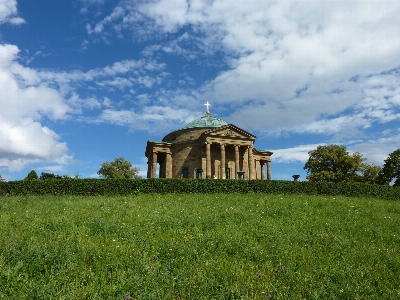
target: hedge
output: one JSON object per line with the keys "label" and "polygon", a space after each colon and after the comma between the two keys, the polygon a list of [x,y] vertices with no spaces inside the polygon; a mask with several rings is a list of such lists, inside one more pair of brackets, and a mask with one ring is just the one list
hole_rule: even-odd
{"label": "hedge", "polygon": [[303,181],[299,182],[275,180],[271,181],[263,180],[231,180],[209,179],[138,179],[134,180],[124,179],[56,179],[52,180],[40,180],[0,182],[0,195],[124,195],[146,193],[158,193],[162,194],[169,193],[252,193],[285,194],[330,195],[338,195],[358,197],[366,196],[384,199],[400,200],[400,188],[384,185],[376,185],[360,183],[345,183],[311,182]]}

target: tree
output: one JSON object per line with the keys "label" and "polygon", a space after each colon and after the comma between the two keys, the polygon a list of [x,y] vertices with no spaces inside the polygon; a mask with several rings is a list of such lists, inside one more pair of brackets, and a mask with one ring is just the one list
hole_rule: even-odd
{"label": "tree", "polygon": [[361,168],[362,176],[360,176],[360,182],[374,184],[380,184],[381,182],[380,177],[381,171],[381,167],[379,166],[370,165],[364,162]]}
{"label": "tree", "polygon": [[303,169],[307,170],[307,179],[310,181],[320,181],[343,182],[362,182],[363,178],[363,171],[367,169],[372,172],[374,171],[368,167],[369,165],[365,163],[366,159],[361,156],[363,155],[357,152],[350,155],[347,151],[345,146],[337,145],[330,145],[326,146],[318,146],[317,149],[309,152],[309,158]]}
{"label": "tree", "polygon": [[388,158],[384,161],[384,165],[380,174],[380,179],[382,184],[390,184],[395,178],[394,185],[395,186],[400,186],[400,149],[398,149],[393,152],[389,154]]}
{"label": "tree", "polygon": [[5,179],[3,178],[1,174],[0,175],[0,182],[5,181]]}
{"label": "tree", "polygon": [[28,174],[24,179],[25,180],[35,180],[39,179],[39,178],[35,170],[31,170]]}
{"label": "tree", "polygon": [[58,175],[54,175],[56,174],[50,173],[42,172],[40,177],[38,178],[41,180],[58,179],[62,179],[63,177]]}
{"label": "tree", "polygon": [[121,157],[118,158],[117,158],[112,162],[107,162],[103,163],[100,169],[97,173],[105,178],[125,178],[130,179],[135,178],[139,178],[141,177],[137,174],[139,173],[139,168],[135,167],[132,168],[132,164],[128,161]]}

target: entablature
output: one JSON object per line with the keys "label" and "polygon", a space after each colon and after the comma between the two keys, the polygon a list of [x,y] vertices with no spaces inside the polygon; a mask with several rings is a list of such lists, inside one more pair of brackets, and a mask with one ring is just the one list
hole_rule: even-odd
{"label": "entablature", "polygon": [[170,153],[172,144],[171,143],[155,141],[148,141],[145,153],[146,157],[150,157],[150,154],[151,156],[153,152]]}
{"label": "entablature", "polygon": [[208,136],[207,138],[206,136],[205,142],[207,143],[214,144],[212,143],[228,145],[248,146],[253,146],[253,142],[255,142],[251,139],[246,139],[240,138],[242,139],[237,139],[226,137],[216,137]]}
{"label": "entablature", "polygon": [[273,153],[273,152],[265,150],[254,149],[254,157],[256,160],[265,161],[271,161],[270,157]]}

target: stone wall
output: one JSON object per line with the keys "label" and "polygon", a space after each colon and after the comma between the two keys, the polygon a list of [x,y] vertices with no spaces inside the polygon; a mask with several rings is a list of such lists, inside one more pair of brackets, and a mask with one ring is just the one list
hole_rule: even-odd
{"label": "stone wall", "polygon": [[174,178],[180,178],[182,175],[182,168],[188,168],[189,172],[189,178],[195,178],[195,168],[202,168],[202,157],[201,148],[199,144],[195,143],[183,143],[175,146],[172,150],[173,161],[172,162],[172,173]]}

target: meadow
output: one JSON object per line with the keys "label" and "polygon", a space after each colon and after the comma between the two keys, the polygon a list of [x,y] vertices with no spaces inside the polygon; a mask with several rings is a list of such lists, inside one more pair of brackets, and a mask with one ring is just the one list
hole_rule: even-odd
{"label": "meadow", "polygon": [[334,196],[249,194],[141,194],[134,196],[6,196],[0,197],[0,299],[396,299],[400,299],[400,201]]}

